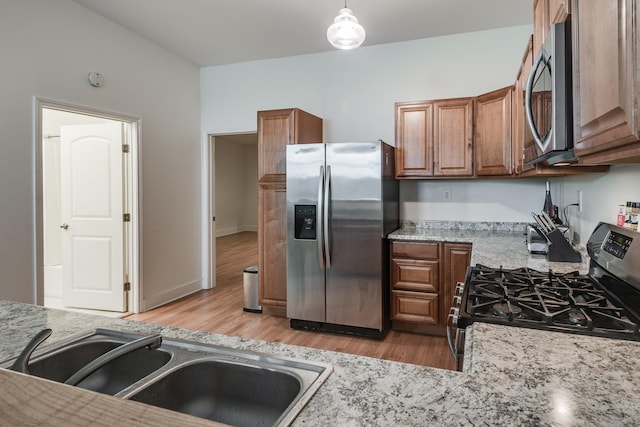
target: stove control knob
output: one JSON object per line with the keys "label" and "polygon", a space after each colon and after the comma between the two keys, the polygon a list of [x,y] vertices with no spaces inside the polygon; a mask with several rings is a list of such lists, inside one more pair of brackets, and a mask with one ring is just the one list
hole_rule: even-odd
{"label": "stove control knob", "polygon": [[462,282],[458,282],[456,286],[456,290],[455,291],[456,295],[462,295],[464,290],[464,283]]}
{"label": "stove control knob", "polygon": [[452,307],[458,307],[460,306],[462,301],[462,297],[459,295],[455,295],[453,298],[452,303]]}

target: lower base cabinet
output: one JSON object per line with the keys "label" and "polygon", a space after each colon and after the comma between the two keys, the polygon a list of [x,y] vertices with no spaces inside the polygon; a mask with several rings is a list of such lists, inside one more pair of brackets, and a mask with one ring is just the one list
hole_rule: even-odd
{"label": "lower base cabinet", "polygon": [[464,281],[467,268],[470,264],[472,244],[467,243],[429,242],[392,240],[390,244],[391,292],[391,317],[392,329],[444,336],[447,317],[457,283]]}

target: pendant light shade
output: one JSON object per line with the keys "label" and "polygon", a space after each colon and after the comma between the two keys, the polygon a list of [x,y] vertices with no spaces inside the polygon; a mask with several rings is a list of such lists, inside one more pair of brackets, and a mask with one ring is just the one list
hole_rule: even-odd
{"label": "pendant light shade", "polygon": [[339,15],[334,19],[334,23],[327,29],[327,40],[336,48],[346,50],[357,48],[362,44],[365,39],[365,29],[358,23],[358,19],[354,16],[352,10],[347,8],[345,3],[345,8],[343,8],[339,11]]}

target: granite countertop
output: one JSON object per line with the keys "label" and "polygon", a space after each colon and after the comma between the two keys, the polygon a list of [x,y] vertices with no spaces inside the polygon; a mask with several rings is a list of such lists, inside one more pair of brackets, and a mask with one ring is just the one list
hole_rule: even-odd
{"label": "granite countertop", "polygon": [[481,264],[491,267],[517,268],[526,267],[541,271],[553,270],[560,273],[578,271],[582,274],[588,273],[588,263],[586,252],[581,248],[583,263],[549,262],[544,254],[530,254],[527,249],[524,223],[461,223],[459,227],[457,223],[438,222],[434,224],[422,224],[427,226],[422,227],[411,224],[389,234],[388,238],[392,240],[403,240],[445,242],[472,243],[471,265]]}
{"label": "granite countertop", "polygon": [[445,425],[449,426],[514,425],[570,426],[579,425],[633,425],[640,421],[640,373],[636,368],[640,362],[640,343],[480,323],[476,323],[467,329],[465,372],[456,372],[341,353],[123,320],[80,314],[0,300],[0,319],[4,327],[0,330],[0,361],[15,357],[33,334],[45,327],[53,328],[52,343],[72,334],[99,327],[146,333],[160,333],[166,336],[333,364],[334,371],[317,393],[294,421],[293,425],[334,426],[412,426]]}

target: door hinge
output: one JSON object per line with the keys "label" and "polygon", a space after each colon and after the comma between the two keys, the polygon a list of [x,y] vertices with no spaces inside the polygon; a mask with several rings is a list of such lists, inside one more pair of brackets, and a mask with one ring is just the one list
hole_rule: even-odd
{"label": "door hinge", "polygon": [[131,283],[129,282],[125,282],[124,285],[124,291],[130,291],[131,289]]}
{"label": "door hinge", "polygon": [[129,153],[130,151],[130,145],[128,144],[123,144],[122,147],[122,152],[125,153]]}
{"label": "door hinge", "polygon": [[123,216],[123,222],[131,222],[131,214],[127,213],[124,213]]}

